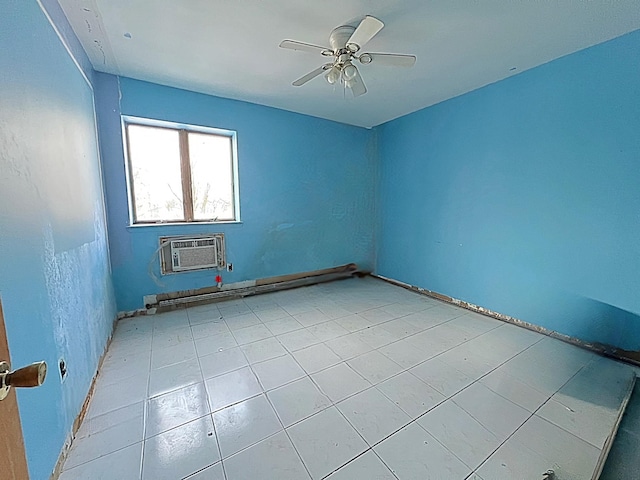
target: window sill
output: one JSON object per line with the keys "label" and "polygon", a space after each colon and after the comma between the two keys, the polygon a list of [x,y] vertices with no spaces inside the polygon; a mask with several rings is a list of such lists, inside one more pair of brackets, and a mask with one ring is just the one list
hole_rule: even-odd
{"label": "window sill", "polygon": [[236,224],[242,224],[242,221],[238,220],[232,220],[228,221],[206,222],[175,222],[157,223],[135,224],[131,224],[126,227],[128,229],[159,228],[160,227],[173,227],[171,228],[180,227],[195,228],[199,226],[223,225]]}

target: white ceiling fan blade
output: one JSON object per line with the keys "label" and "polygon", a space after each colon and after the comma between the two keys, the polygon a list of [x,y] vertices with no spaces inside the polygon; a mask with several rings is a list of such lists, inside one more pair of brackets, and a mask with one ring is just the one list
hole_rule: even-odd
{"label": "white ceiling fan blade", "polygon": [[[397,54],[372,53],[368,53],[360,55],[360,60],[362,64],[373,63],[387,66],[410,67],[414,66],[417,57],[413,55]],[[367,55],[371,59],[367,61]]]}
{"label": "white ceiling fan blade", "polygon": [[323,73],[326,70],[331,67],[331,64],[326,64],[321,66],[316,69],[293,82],[292,86],[300,86],[304,84]]}
{"label": "white ceiling fan blade", "polygon": [[308,52],[315,53],[321,53],[324,51],[330,50],[329,48],[315,45],[296,41],[292,40],[284,40],[278,45],[282,48]]}
{"label": "white ceiling fan blade", "polygon": [[367,93],[367,90],[363,80],[360,74],[356,68],[356,74],[354,78],[348,81],[348,86],[351,90],[354,96],[357,97],[366,93]]}
{"label": "white ceiling fan blade", "polygon": [[360,23],[349,39],[346,44],[347,46],[354,45],[358,47],[354,50],[351,51],[357,51],[365,45],[369,41],[384,27],[384,23],[375,17],[370,16],[366,16]]}

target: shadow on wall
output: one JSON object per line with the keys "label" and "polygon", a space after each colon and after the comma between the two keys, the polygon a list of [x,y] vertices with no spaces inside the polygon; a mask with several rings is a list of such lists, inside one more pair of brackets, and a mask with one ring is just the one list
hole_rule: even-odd
{"label": "shadow on wall", "polygon": [[627,350],[616,348],[615,351],[619,354],[640,361],[640,344],[637,340],[630,345],[631,339],[640,339],[640,315],[594,299],[586,298],[581,298],[577,304],[578,308],[575,312],[581,330],[575,335],[579,338],[587,338],[591,336],[595,338],[608,339],[607,345],[616,345],[623,346]]}
{"label": "shadow on wall", "polygon": [[607,351],[640,361],[640,315],[601,301],[558,289],[539,286],[530,290],[536,294],[510,299],[513,303],[497,309],[500,313],[509,312],[516,318],[574,338],[597,346]]}

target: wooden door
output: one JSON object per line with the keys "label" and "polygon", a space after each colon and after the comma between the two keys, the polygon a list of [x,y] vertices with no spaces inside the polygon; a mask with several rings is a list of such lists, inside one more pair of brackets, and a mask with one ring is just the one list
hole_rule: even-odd
{"label": "wooden door", "polygon": [[[21,426],[15,390],[13,387],[7,397],[0,402],[0,478],[10,480],[26,480],[29,478]],[[6,361],[11,364],[1,303],[0,301],[0,361]]]}

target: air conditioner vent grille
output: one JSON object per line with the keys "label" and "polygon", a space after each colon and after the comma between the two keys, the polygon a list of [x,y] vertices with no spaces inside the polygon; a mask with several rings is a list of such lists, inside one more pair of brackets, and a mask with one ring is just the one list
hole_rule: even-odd
{"label": "air conditioner vent grille", "polygon": [[205,239],[192,239],[188,240],[172,241],[172,248],[189,248],[211,246],[216,246],[216,238],[207,238]]}
{"label": "air conditioner vent grille", "polygon": [[166,237],[160,238],[161,248],[160,250],[162,273],[169,273],[207,269],[218,268],[223,268],[226,264],[225,257],[224,238],[224,234],[215,234],[213,235],[199,236],[187,238],[183,237]]}

